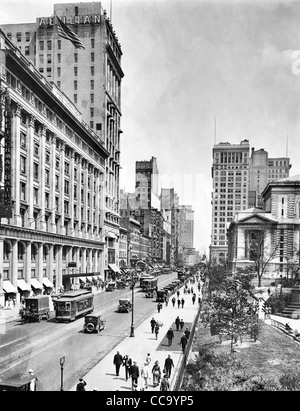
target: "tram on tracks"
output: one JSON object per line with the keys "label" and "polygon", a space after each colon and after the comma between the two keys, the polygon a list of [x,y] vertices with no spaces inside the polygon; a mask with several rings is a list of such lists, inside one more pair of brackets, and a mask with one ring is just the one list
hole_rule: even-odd
{"label": "tram on tracks", "polygon": [[82,316],[86,314],[92,313],[94,309],[94,294],[88,290],[82,289],[81,290],[71,291],[67,292],[60,297],[56,302],[55,315],[56,321],[60,322],[67,321],[73,321]]}

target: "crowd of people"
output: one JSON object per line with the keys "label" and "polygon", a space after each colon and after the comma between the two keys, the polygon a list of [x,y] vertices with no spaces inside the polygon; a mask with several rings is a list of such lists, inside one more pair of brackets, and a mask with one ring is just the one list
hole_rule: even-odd
{"label": "crowd of people", "polygon": [[[149,388],[150,384],[154,387],[159,386],[161,392],[170,390],[170,382],[169,382],[174,364],[170,354],[166,358],[162,369],[160,362],[156,359],[153,363],[150,353],[147,353],[143,365],[139,366],[137,362],[127,355],[122,356],[118,350],[113,358],[113,363],[115,367],[116,376],[120,376],[120,371],[124,366],[124,378],[127,382],[131,377],[132,387],[132,391],[144,390]],[[151,382],[151,377],[152,379],[152,385]]]}

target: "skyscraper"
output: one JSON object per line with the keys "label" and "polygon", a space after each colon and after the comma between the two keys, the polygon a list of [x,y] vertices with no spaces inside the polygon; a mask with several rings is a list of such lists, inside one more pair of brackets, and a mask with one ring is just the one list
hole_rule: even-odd
{"label": "skyscraper", "polygon": [[[105,192],[104,223],[104,230],[101,234],[101,238],[107,240],[105,265],[108,269],[108,247],[110,262],[117,262],[117,239],[119,235],[119,180],[120,158],[120,138],[122,131],[120,126],[121,114],[121,82],[124,75],[121,66],[121,59],[122,53],[121,46],[111,23],[100,2],[55,4],[53,16],[37,18],[35,23],[3,25],[2,29],[11,40],[37,68],[48,81],[53,82],[67,95],[70,101],[74,103],[81,113],[87,124],[96,134],[98,140],[110,154],[105,163],[105,175],[104,188]],[[85,49],[76,47],[73,42],[59,35],[57,28],[57,16],[62,20],[80,40]],[[68,105],[68,100],[65,95],[63,104]]]}
{"label": "skyscraper", "polygon": [[232,220],[235,213],[248,207],[249,167],[249,155],[250,147],[248,139],[240,142],[240,144],[220,143],[213,146],[213,157],[212,176],[213,180],[212,207],[212,230],[210,250],[210,260],[215,264],[224,264],[227,257],[227,241],[226,234],[227,226]]}

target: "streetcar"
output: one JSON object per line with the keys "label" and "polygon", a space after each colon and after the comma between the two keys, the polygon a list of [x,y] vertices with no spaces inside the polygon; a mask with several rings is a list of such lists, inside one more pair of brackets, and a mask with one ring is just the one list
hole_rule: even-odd
{"label": "streetcar", "polygon": [[73,321],[82,316],[86,314],[92,313],[94,309],[94,294],[88,290],[80,289],[82,290],[71,291],[67,292],[60,297],[56,302],[55,315],[56,321]]}

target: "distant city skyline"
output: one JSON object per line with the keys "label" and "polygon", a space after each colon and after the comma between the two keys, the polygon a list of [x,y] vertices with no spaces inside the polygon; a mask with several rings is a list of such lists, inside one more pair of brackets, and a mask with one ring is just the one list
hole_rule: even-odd
{"label": "distant city skyline", "polygon": [[[188,0],[184,2],[177,0],[107,0],[102,3],[108,14],[112,11],[111,20],[122,47],[122,66],[125,76],[122,82],[122,108],[121,175],[120,188],[133,193],[135,181],[135,162],[156,157],[160,176],[159,186],[163,188],[174,188],[178,194],[181,204],[191,204],[195,211],[195,249],[207,251],[210,244],[212,210],[211,205],[212,180],[211,175],[213,145],[223,141],[236,144],[245,139],[257,150],[263,147],[271,157],[290,157],[292,166],[290,175],[300,174],[298,163],[300,123],[300,79],[298,62],[300,54],[300,3],[293,1],[216,1]],[[25,2],[18,0],[1,0],[0,24],[35,22],[37,17],[51,16],[55,2],[51,0],[33,0]],[[70,3],[74,1],[65,0],[60,3]]]}

